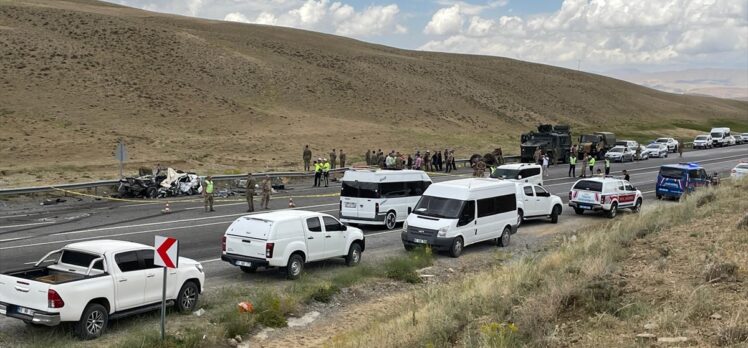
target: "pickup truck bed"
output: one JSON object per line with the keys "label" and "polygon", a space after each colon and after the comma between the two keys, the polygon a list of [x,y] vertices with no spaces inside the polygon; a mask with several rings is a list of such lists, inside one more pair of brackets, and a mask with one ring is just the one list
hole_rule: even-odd
{"label": "pickup truck bed", "polygon": [[32,280],[49,284],[60,284],[78,280],[86,278],[86,276],[81,274],[52,270],[46,267],[42,267],[40,268],[35,268],[23,270],[7,273],[7,275],[18,278]]}

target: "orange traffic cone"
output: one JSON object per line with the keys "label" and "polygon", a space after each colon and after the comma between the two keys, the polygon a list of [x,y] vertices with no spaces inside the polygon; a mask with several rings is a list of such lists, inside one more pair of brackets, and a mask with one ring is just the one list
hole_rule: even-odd
{"label": "orange traffic cone", "polygon": [[293,208],[295,207],[295,203],[294,203],[292,198],[290,197],[289,196],[289,201],[288,206],[289,208]]}
{"label": "orange traffic cone", "polygon": [[162,214],[167,214],[171,213],[170,205],[168,201],[167,201],[163,210],[161,210]]}

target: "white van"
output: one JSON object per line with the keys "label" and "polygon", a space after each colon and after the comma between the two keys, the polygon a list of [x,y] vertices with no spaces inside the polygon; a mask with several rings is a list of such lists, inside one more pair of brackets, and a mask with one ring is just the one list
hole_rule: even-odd
{"label": "white van", "polygon": [[713,146],[728,146],[726,139],[730,135],[731,131],[730,128],[724,127],[717,127],[711,129],[710,134],[712,138]]}
{"label": "white van", "polygon": [[405,223],[401,237],[405,250],[410,250],[419,245],[429,245],[435,250],[447,250],[452,257],[458,257],[465,246],[488,240],[495,240],[499,246],[508,246],[511,234],[515,233],[518,225],[519,217],[517,211],[517,183],[485,178],[472,178],[436,183],[428,188]]}
{"label": "white van", "polygon": [[226,231],[222,243],[222,260],[239,267],[245,272],[252,273],[260,267],[284,267],[288,279],[297,279],[303,270],[304,264],[308,262],[340,257],[344,257],[347,265],[352,266],[358,264],[365,247],[365,241],[363,233],[359,228],[345,226],[331,215],[312,211],[290,210],[282,210],[273,212],[243,216],[235,220]]}
{"label": "white van", "polygon": [[514,164],[507,164],[497,167],[490,176],[491,178],[504,179],[510,181],[540,185],[543,186],[543,179],[542,166],[537,164],[529,163],[516,163]]}
{"label": "white van", "polygon": [[391,230],[395,228],[397,223],[404,221],[411,212],[423,193],[431,184],[431,179],[425,172],[416,170],[350,170],[345,172],[342,180],[339,208],[341,221],[348,224],[384,225],[387,229]]}

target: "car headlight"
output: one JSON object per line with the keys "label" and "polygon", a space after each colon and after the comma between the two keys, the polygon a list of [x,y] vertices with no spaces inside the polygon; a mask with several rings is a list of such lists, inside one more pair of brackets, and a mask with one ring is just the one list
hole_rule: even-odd
{"label": "car headlight", "polygon": [[440,237],[442,237],[446,236],[448,229],[448,227],[443,227],[438,230],[438,234],[436,234]]}
{"label": "car headlight", "polygon": [[406,221],[408,220],[404,221],[403,226],[403,230],[406,230],[407,232],[408,226],[408,222]]}
{"label": "car headlight", "polygon": [[200,263],[196,263],[198,264],[195,264],[196,269],[201,273],[203,273],[203,267]]}

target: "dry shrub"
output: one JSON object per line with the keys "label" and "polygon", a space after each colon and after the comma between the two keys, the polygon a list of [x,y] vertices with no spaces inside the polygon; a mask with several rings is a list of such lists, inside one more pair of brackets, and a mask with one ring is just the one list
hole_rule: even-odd
{"label": "dry shrub", "polygon": [[718,335],[718,345],[723,346],[734,345],[740,343],[748,343],[748,326],[730,326],[720,331]]}
{"label": "dry shrub", "polygon": [[706,266],[706,270],[704,274],[705,280],[707,282],[732,282],[737,281],[737,273],[738,267],[735,263],[727,262],[725,263],[711,263]]}
{"label": "dry shrub", "polygon": [[748,214],[745,214],[742,218],[738,223],[736,227],[739,230],[748,230]]}
{"label": "dry shrub", "polygon": [[697,207],[701,207],[711,202],[715,201],[716,197],[715,193],[712,191],[708,191],[708,192],[698,197],[697,201],[696,203]]}

